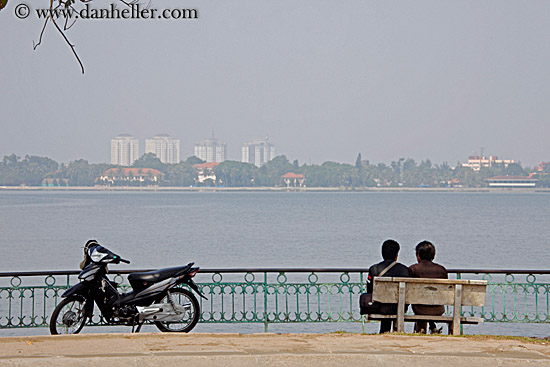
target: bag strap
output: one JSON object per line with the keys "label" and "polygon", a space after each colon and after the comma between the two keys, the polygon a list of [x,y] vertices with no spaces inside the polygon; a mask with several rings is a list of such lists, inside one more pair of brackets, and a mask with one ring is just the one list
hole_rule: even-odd
{"label": "bag strap", "polygon": [[378,275],[376,276],[381,277],[388,271],[392,268],[393,268],[394,265],[396,265],[397,261],[394,261],[389,265]]}

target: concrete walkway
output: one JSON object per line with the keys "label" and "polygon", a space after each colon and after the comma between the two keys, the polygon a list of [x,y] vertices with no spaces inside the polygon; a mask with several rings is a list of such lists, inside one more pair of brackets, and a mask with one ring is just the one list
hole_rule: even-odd
{"label": "concrete walkway", "polygon": [[396,366],[401,365],[409,367],[433,365],[450,366],[550,366],[550,348],[548,343],[533,343],[516,340],[481,338],[383,335],[338,334],[206,334],[198,333],[184,334],[148,333],[144,334],[91,334],[68,336],[0,337],[0,366],[107,366],[111,367],[126,366],[221,366],[225,367],[240,366],[364,366],[368,364],[375,366]]}

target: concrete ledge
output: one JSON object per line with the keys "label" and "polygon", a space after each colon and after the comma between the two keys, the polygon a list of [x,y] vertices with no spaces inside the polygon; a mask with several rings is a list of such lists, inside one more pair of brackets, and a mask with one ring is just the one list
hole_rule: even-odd
{"label": "concrete ledge", "polygon": [[144,334],[87,334],[71,336],[0,337],[0,366],[132,366],[166,366],[191,364],[195,366],[205,366],[222,365],[226,367],[241,366],[363,366],[368,363],[378,366],[393,366],[403,364],[409,367],[432,365],[465,366],[515,366],[525,364],[533,366],[550,366],[550,344],[510,339],[387,335],[335,334],[204,334],[200,333],[182,334],[148,333]]}
{"label": "concrete ledge", "polygon": [[459,192],[486,193],[490,192],[497,193],[550,193],[550,188],[534,187],[536,188],[504,188],[486,187],[480,188],[456,187],[452,188],[442,187],[431,187],[427,188],[417,187],[360,187],[356,188],[338,187],[195,187],[149,186],[145,187],[129,186],[79,186],[57,187],[29,186],[0,186],[0,190],[13,191],[25,190],[30,191],[104,191],[152,192],[159,191],[175,192],[179,191],[188,192],[284,192],[292,191],[309,192]]}

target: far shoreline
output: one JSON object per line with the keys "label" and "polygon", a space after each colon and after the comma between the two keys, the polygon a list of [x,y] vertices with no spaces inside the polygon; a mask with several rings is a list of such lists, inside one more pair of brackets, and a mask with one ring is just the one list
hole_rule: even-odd
{"label": "far shoreline", "polygon": [[300,188],[286,187],[194,187],[148,186],[144,187],[124,186],[69,186],[65,187],[21,186],[0,186],[0,191],[58,191],[65,192],[72,191],[83,192],[87,191],[92,192],[182,192],[349,192],[421,192],[425,193],[432,192],[484,193],[550,193],[550,188],[460,188],[456,187],[452,188],[442,188],[434,187],[430,188],[404,187],[368,187],[356,188],[334,187],[304,187]]}

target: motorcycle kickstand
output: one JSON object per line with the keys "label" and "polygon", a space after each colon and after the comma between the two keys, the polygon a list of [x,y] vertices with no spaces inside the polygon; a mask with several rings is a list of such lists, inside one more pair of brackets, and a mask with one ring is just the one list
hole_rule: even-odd
{"label": "motorcycle kickstand", "polygon": [[139,333],[141,329],[142,325],[143,327],[144,321],[140,323],[139,322],[137,329],[136,328],[135,333]]}

